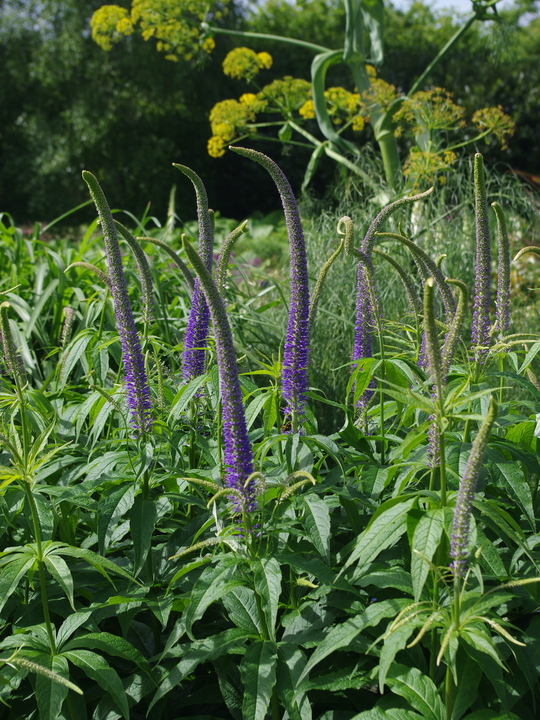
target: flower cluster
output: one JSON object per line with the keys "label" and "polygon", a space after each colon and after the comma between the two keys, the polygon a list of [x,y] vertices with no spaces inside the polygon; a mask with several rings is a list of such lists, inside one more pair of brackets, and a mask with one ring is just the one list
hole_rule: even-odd
{"label": "flower cluster", "polygon": [[116,228],[105,196],[96,178],[87,171],[83,171],[83,178],[88,186],[98,212],[104,236],[105,249],[118,332],[122,348],[122,354],[125,372],[125,381],[127,393],[127,402],[133,426],[137,433],[148,431],[151,425],[151,396],[146,374],[140,341],[135,324],[133,313],[129,299]]}
{"label": "flower cluster", "polygon": [[112,45],[120,41],[123,36],[131,35],[138,26],[144,41],[155,38],[158,51],[165,53],[165,57],[170,60],[191,60],[202,50],[210,53],[215,45],[213,38],[203,36],[201,25],[209,16],[215,20],[225,14],[229,0],[223,0],[210,6],[203,0],[132,0],[131,12],[117,5],[104,5],[93,14],[91,21],[92,38],[105,50],[111,50]]}
{"label": "flower cluster", "polygon": [[223,155],[226,147],[237,135],[249,134],[253,132],[249,127],[249,123],[254,122],[256,115],[256,111],[250,97],[248,102],[241,102],[231,99],[218,102],[212,109],[210,113],[210,120],[213,136],[209,139],[207,149],[209,154],[213,157],[219,157]]}
{"label": "flower cluster", "polygon": [[501,149],[507,149],[507,138],[513,135],[515,128],[515,123],[499,106],[480,109],[475,112],[472,118],[472,122],[482,133],[487,132],[495,137],[501,145]]}
{"label": "flower cluster", "polygon": [[403,166],[403,173],[411,182],[413,188],[417,189],[423,184],[428,183],[432,185],[437,181],[443,185],[446,181],[445,175],[440,175],[447,170],[456,161],[457,157],[455,153],[449,150],[439,152],[423,151],[417,147],[413,147],[410,152]]}
{"label": "flower cluster", "polygon": [[266,52],[257,53],[251,49],[246,47],[238,47],[229,52],[225,58],[222,65],[224,74],[232,78],[240,79],[244,79],[249,82],[258,74],[261,69],[269,69],[272,65],[273,60],[270,54]]}
{"label": "flower cluster", "polygon": [[400,109],[394,114],[394,120],[407,126],[414,135],[439,131],[455,131],[463,128],[466,124],[464,119],[465,109],[453,102],[452,94],[443,88],[436,87],[429,90],[416,92],[411,97],[404,100]]}

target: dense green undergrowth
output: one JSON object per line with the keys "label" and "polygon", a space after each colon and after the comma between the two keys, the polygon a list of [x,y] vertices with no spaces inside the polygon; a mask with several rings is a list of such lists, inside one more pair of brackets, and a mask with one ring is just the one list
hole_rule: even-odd
{"label": "dense green undergrowth", "polygon": [[[173,205],[163,226],[152,218],[113,213],[139,240],[149,264],[151,287],[128,244],[122,243],[123,266],[151,394],[149,425],[135,429],[126,397],[115,282],[96,220],[79,238],[55,238],[53,227],[26,236],[5,213],[0,226],[3,369],[0,391],[0,617],[0,718],[83,720],[207,718],[318,720],[528,720],[537,711],[540,637],[538,566],[540,387],[536,370],[540,343],[533,250],[510,266],[511,327],[502,328],[499,291],[503,256],[488,267],[493,287],[488,344],[471,343],[471,307],[475,281],[475,221],[483,214],[468,174],[459,200],[451,185],[383,217],[375,243],[373,292],[380,294],[378,311],[355,319],[355,290],[364,234],[381,207],[350,207],[355,237],[330,268],[311,327],[311,383],[299,418],[284,408],[282,381],[290,299],[287,229],[274,216],[248,225],[228,260],[223,295],[233,333],[242,399],[235,412],[245,417],[254,472],[231,489],[226,480],[228,386],[223,384],[222,328],[209,333],[204,372],[186,381],[182,361],[191,306],[194,255],[187,245],[209,230],[202,225],[176,226]],[[311,291],[322,266],[346,235],[340,215],[312,214],[305,222]],[[530,222],[535,213],[512,197],[508,184],[487,178],[487,200],[505,207],[512,256],[538,241]],[[370,354],[350,360],[361,322],[375,337]],[[214,265],[234,225],[219,217],[214,220]],[[417,304],[409,309],[398,271],[387,255],[410,277]],[[501,232],[489,210],[494,249]],[[183,270],[165,247],[174,249],[190,269]],[[441,300],[446,291],[455,303],[448,314]],[[150,286],[153,309],[143,301]]]}

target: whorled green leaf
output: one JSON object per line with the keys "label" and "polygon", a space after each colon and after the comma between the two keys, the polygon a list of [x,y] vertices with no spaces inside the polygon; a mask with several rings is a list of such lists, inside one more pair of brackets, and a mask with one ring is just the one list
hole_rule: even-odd
{"label": "whorled green leaf", "polygon": [[445,720],[446,716],[445,707],[432,680],[415,667],[408,668],[402,665],[397,664],[389,671],[387,681],[393,692],[405,698],[414,709],[418,711],[425,720]]}
{"label": "whorled green leaf", "polygon": [[314,493],[307,493],[302,498],[302,504],[304,508],[303,524],[306,529],[309,538],[318,552],[325,560],[329,565],[330,561],[330,537],[331,527],[329,510],[327,505],[323,499]]}
{"label": "whorled green leaf", "polygon": [[121,680],[118,674],[100,655],[85,649],[80,648],[64,652],[62,656],[84,671],[85,674],[99,684],[102,689],[110,695],[122,713],[125,720],[129,720],[129,708],[125,691]]}
{"label": "whorled green leaf", "polygon": [[268,632],[273,637],[275,632],[279,598],[281,591],[281,570],[280,565],[276,559],[271,558],[262,558],[256,561],[253,566],[255,592],[259,595],[266,620]]}
{"label": "whorled green leaf", "polygon": [[415,529],[412,544],[411,567],[411,576],[414,592],[414,596],[415,602],[419,600],[430,569],[429,563],[432,559],[439,544],[444,527],[444,510],[439,508],[427,511],[420,520]]}
{"label": "whorled green leaf", "polygon": [[267,713],[276,679],[277,649],[275,643],[268,641],[259,641],[250,646],[240,665],[240,672],[244,687],[244,695],[242,707],[242,714],[243,720],[265,720]]}
{"label": "whorled green leaf", "polygon": [[[144,498],[140,495],[136,497],[130,512],[130,530],[134,553],[134,564],[133,573],[136,577],[141,569],[151,548],[152,535],[155,527],[157,513],[155,502],[150,498]],[[147,577],[147,582],[151,579]]]}

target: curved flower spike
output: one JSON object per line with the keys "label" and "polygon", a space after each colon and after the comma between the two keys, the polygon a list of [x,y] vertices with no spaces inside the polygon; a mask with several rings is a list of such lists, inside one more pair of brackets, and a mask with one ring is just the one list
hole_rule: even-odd
{"label": "curved flower spike", "polygon": [[488,411],[474,440],[459,487],[453,519],[450,552],[452,562],[451,566],[455,574],[462,576],[465,573],[469,538],[470,518],[479,475],[482,465],[483,457],[493,425],[497,416],[497,402],[492,395]]}
{"label": "curved flower spike", "polygon": [[111,290],[111,280],[108,274],[100,269],[96,266],[90,263],[82,261],[75,261],[66,268],[64,272],[67,273],[71,269],[75,267],[81,267],[90,271],[105,285]]}
{"label": "curved flower spike", "polygon": [[169,255],[182,273],[187,284],[191,292],[193,292],[194,286],[194,279],[189,269],[174,250],[168,246],[166,242],[156,238],[142,236],[136,238],[138,242],[149,242],[164,249]]}
{"label": "curved flower spike", "polygon": [[[183,359],[183,378],[186,383],[204,373],[205,359],[205,351],[209,322],[209,310],[200,287],[200,279],[195,279],[190,315],[185,335]],[[201,258],[207,270],[211,273],[213,256],[213,224],[211,215],[209,210],[207,192],[201,179],[192,169],[174,162],[172,166],[179,170],[190,179],[194,187],[196,195],[199,236],[198,250]]]}
{"label": "curved flower spike", "polygon": [[196,272],[210,309],[215,337],[223,418],[223,427],[225,482],[227,487],[234,490],[230,497],[236,510],[248,512],[254,508],[255,498],[255,489],[253,481],[246,486],[246,481],[253,472],[253,459],[246,424],[236,358],[232,335],[223,300],[210,274],[201,258],[184,236],[183,241],[185,251]]}
{"label": "curved flower spike", "polygon": [[7,301],[0,304],[0,323],[1,337],[5,363],[8,371],[15,381],[18,387],[24,385],[26,381],[26,375],[23,363],[18,351],[12,333],[8,313],[10,305]]}
{"label": "curved flower spike", "polygon": [[310,303],[307,262],[304,236],[297,203],[290,184],[282,171],[275,162],[265,155],[251,149],[230,146],[231,150],[260,164],[266,169],[272,178],[280,194],[285,217],[290,250],[291,296],[287,329],[284,347],[282,383],[283,397],[287,404],[286,413],[291,416],[293,433],[297,431],[299,422],[304,410],[306,393],[309,385],[308,374],[309,338],[310,334],[309,321],[309,307]]}
{"label": "curved flower spike", "polygon": [[153,316],[153,283],[148,260],[145,253],[139,243],[127,228],[115,220],[115,226],[132,250],[138,268],[141,288],[143,311],[143,323],[150,323]]}
{"label": "curved flower spike", "polygon": [[483,360],[487,354],[490,342],[490,297],[491,275],[491,247],[483,159],[481,153],[476,153],[474,159],[474,192],[475,204],[476,248],[475,291],[473,305],[472,336],[472,342],[476,349],[475,354],[477,360]]}
{"label": "curved flower spike", "polygon": [[446,335],[442,351],[443,373],[445,380],[454,356],[458,343],[460,339],[465,315],[467,309],[469,296],[467,286],[462,281],[455,279],[446,279],[447,283],[457,286],[459,291],[459,295],[457,307],[453,320]]}
{"label": "curved flower spike", "polygon": [[145,370],[140,341],[136,328],[126,284],[116,227],[105,196],[96,178],[89,171],[83,171],[82,176],[88,186],[99,216],[104,237],[106,255],[117,326],[122,349],[126,380],[127,402],[133,425],[137,433],[149,431],[151,424],[151,395]]}
{"label": "curved flower spike", "polygon": [[309,324],[312,326],[323,285],[327,275],[332,265],[344,248],[345,242],[345,238],[342,238],[338,247],[329,257],[322,267],[312,294],[309,310]]}
{"label": "curved flower spike", "polygon": [[507,336],[510,325],[510,248],[505,215],[499,203],[495,202],[490,205],[495,213],[497,221],[498,270],[497,283],[496,312],[496,324],[500,338]]}
{"label": "curved flower spike", "polygon": [[227,271],[233,247],[236,241],[243,233],[247,232],[247,220],[245,220],[227,236],[223,244],[218,261],[216,272],[216,284],[221,295],[223,295],[227,275]]}

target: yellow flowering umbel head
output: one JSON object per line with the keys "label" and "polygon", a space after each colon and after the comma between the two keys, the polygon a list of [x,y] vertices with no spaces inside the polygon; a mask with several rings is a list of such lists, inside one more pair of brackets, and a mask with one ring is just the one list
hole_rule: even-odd
{"label": "yellow flowering umbel head", "polygon": [[500,142],[502,149],[507,149],[507,138],[513,135],[515,128],[515,122],[499,107],[494,107],[484,108],[475,112],[472,118],[472,123],[482,132],[488,131]]}
{"label": "yellow flowering umbel head", "polygon": [[409,98],[405,99],[400,109],[394,116],[394,120],[402,122],[412,127],[412,132],[416,135],[426,132],[441,131],[456,131],[465,126],[464,116],[465,112],[463,107],[454,103],[450,92],[442,88],[436,87],[429,90],[416,92]]}
{"label": "yellow flowering umbel head", "polygon": [[93,14],[91,21],[92,37],[103,49],[108,50],[124,36],[132,34],[138,27],[144,40],[155,39],[158,51],[164,53],[166,58],[172,60],[190,60],[200,55],[201,50],[207,53],[212,51],[215,45],[213,39],[202,31],[202,23],[209,19],[217,19],[225,13],[230,0],[223,0],[210,4],[205,0],[132,0],[131,12],[121,7],[113,5],[104,5]]}
{"label": "yellow flowering umbel head", "polygon": [[[255,120],[257,109],[257,96],[247,93],[247,102],[242,95],[241,102],[231,99],[218,102],[212,109],[210,113],[210,122],[213,135],[208,141],[207,150],[212,157],[219,157],[223,155],[227,146],[235,137],[253,133],[253,129],[248,126]],[[253,96],[255,101],[251,102]]]}
{"label": "yellow flowering umbel head", "polygon": [[257,53],[249,48],[243,47],[238,47],[228,53],[223,62],[223,72],[230,77],[250,81],[258,74],[261,69],[269,69],[272,64],[272,57],[266,52]]}
{"label": "yellow flowering umbel head", "polygon": [[421,184],[433,185],[437,179],[440,183],[445,183],[446,179],[442,173],[448,169],[455,162],[457,155],[453,152],[448,150],[440,152],[423,151],[417,147],[413,147],[410,152],[409,156],[405,162],[403,168],[404,175],[411,180],[415,189],[419,188]]}
{"label": "yellow flowering umbel head", "polygon": [[127,10],[121,7],[114,5],[104,5],[95,12],[91,19],[91,32],[93,40],[104,50],[109,51],[112,49],[112,45],[120,41],[121,37],[133,34],[133,25],[129,14]]}

